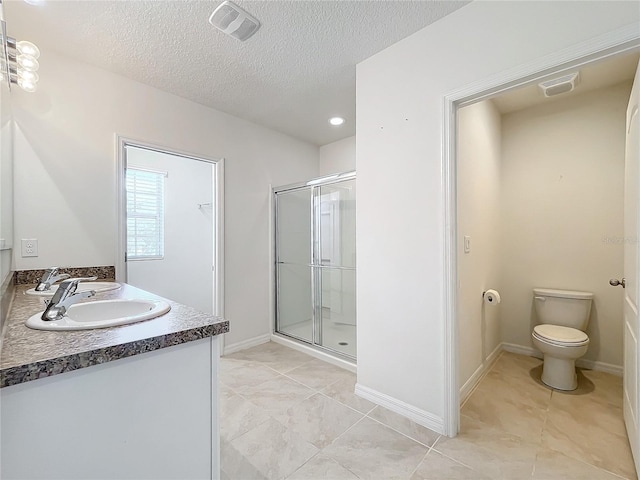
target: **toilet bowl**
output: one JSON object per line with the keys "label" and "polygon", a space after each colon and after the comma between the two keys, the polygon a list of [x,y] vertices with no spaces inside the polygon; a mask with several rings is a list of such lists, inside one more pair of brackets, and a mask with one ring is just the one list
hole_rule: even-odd
{"label": "toilet bowl", "polygon": [[577,377],[574,362],[588,352],[589,338],[585,332],[588,323],[593,295],[589,292],[585,292],[551,289],[534,289],[534,305],[541,323],[535,327],[532,333],[533,344],[543,353],[544,360],[542,378],[543,383],[555,389],[568,391],[577,389]]}
{"label": "toilet bowl", "polygon": [[[585,333],[573,328],[551,325],[537,325],[532,334],[533,344],[544,354],[544,362],[542,380],[548,386],[561,390],[575,390],[577,386],[577,376],[575,368],[575,361],[586,353],[589,345],[589,338]],[[549,331],[548,326],[557,329],[564,329],[561,331]],[[573,341],[566,339],[570,336]]]}

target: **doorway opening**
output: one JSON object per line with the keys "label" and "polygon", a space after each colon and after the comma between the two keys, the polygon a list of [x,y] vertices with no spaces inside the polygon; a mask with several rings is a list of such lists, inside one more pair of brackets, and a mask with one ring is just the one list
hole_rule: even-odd
{"label": "doorway opening", "polygon": [[223,315],[222,298],[223,267],[222,240],[223,160],[206,158],[118,136],[118,178],[119,260],[116,273],[118,279],[136,287],[214,315]]}
{"label": "doorway opening", "polygon": [[[445,123],[444,136],[445,150],[443,167],[445,174],[445,212],[448,226],[445,243],[445,275],[446,318],[445,346],[446,350],[445,375],[446,388],[445,397],[445,432],[454,437],[460,429],[460,399],[469,394],[501,351],[483,342],[487,335],[496,334],[487,330],[490,326],[485,315],[492,312],[486,306],[482,308],[482,296],[484,289],[498,287],[490,282],[483,286],[474,300],[482,316],[477,333],[482,342],[478,349],[482,358],[480,367],[475,370],[461,364],[461,354],[467,347],[461,337],[462,319],[460,279],[460,269],[466,247],[472,251],[480,245],[472,238],[464,239],[466,235],[458,223],[459,199],[460,151],[458,145],[458,131],[461,109],[511,92],[520,87],[537,88],[537,83],[564,75],[606,61],[616,61],[626,54],[634,54],[637,63],[640,40],[635,36],[625,41],[613,42],[609,39],[601,39],[601,46],[584,45],[581,51],[577,48],[570,52],[560,52],[548,61],[538,63],[527,70],[522,68],[517,72],[507,72],[503,75],[488,80],[482,85],[476,85],[445,97]],[[608,232],[603,232],[598,238],[598,242],[604,242],[605,237],[615,239],[616,233],[607,237]],[[524,320],[528,329],[530,320],[536,315],[530,310]],[[633,448],[634,440],[629,434],[629,439]],[[462,378],[462,368],[466,369],[464,376],[469,378]],[[529,348],[524,353],[530,354],[533,349]],[[611,276],[620,275],[616,270]],[[504,252],[498,251],[498,257]],[[603,282],[608,283],[609,277]]]}

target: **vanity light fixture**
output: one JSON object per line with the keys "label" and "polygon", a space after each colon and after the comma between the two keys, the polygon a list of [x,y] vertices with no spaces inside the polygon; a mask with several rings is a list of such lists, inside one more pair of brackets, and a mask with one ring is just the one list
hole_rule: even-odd
{"label": "vanity light fixture", "polygon": [[337,117],[332,117],[329,119],[329,123],[333,126],[340,126],[344,124],[346,120],[342,117],[341,117],[335,116]]}
{"label": "vanity light fixture", "polygon": [[0,26],[1,30],[0,35],[1,52],[0,65],[0,81],[6,79],[10,89],[12,84],[16,84],[24,90],[28,92],[34,92],[37,88],[37,84],[39,77],[36,72],[39,67],[38,59],[40,52],[37,46],[30,42],[26,41],[19,41],[7,35],[7,27],[4,18],[2,0],[0,0]]}

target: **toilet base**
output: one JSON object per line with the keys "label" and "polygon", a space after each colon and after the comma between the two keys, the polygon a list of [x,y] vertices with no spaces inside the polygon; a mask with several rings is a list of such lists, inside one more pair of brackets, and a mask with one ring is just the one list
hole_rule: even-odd
{"label": "toilet base", "polygon": [[575,359],[559,358],[544,354],[542,380],[543,383],[552,388],[565,391],[571,391],[576,389],[578,384],[575,366]]}

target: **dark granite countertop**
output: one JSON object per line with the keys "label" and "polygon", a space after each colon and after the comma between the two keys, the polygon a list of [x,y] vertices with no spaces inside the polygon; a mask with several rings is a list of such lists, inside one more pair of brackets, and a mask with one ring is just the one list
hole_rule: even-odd
{"label": "dark granite countertop", "polygon": [[164,299],[171,305],[171,310],[160,317],[124,326],[90,330],[55,332],[29,329],[24,323],[31,315],[44,310],[43,297],[24,294],[32,285],[17,285],[1,341],[0,364],[0,388],[9,386],[151,351],[229,332],[229,323],[221,318],[157,296],[124,283],[120,289],[99,293],[94,297],[85,301],[127,298]]}

